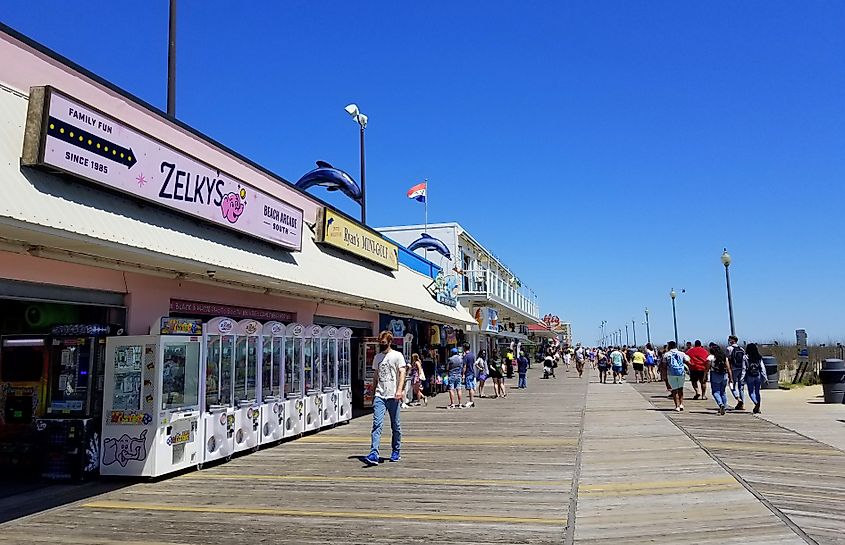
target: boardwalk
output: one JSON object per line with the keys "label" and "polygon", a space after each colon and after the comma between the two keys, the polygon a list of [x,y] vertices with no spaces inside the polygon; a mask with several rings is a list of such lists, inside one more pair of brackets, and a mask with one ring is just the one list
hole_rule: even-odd
{"label": "boardwalk", "polygon": [[368,451],[369,418],[231,460],[226,464],[156,482],[143,482],[0,526],[0,544],[27,543],[168,544],[339,543],[596,544],[842,544],[845,525],[845,453],[748,414],[713,415],[710,402],[688,402],[685,414],[670,412],[661,385],[605,385],[561,374],[557,380],[537,380],[536,372],[529,378],[529,392],[513,390],[506,400],[481,399],[475,409],[444,411],[448,396],[440,395],[427,407],[403,411],[403,461],[366,469],[359,458]]}

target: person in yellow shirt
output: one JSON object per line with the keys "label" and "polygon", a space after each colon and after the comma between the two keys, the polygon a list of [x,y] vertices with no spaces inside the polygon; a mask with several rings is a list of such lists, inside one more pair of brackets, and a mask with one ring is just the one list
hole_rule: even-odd
{"label": "person in yellow shirt", "polygon": [[643,374],[645,359],[645,354],[638,347],[633,356],[633,366],[635,373],[635,379],[636,383],[645,382]]}

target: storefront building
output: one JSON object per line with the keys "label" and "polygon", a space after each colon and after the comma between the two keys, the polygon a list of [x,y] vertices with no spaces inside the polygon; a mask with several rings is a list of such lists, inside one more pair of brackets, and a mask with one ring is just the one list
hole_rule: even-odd
{"label": "storefront building", "polygon": [[528,287],[523,285],[514,272],[482,245],[458,223],[439,223],[426,226],[420,225],[381,227],[378,231],[405,246],[411,245],[425,231],[430,236],[440,240],[448,250],[448,257],[433,250],[416,249],[417,254],[428,258],[442,267],[444,276],[442,283],[453,286],[457,299],[473,316],[475,323],[466,335],[474,349],[496,350],[500,353],[528,342],[528,325],[539,322],[539,307],[536,295]]}
{"label": "storefront building", "polygon": [[[0,32],[0,227],[0,463],[43,473],[47,461],[33,456],[39,428],[53,430],[56,421],[65,419],[65,435],[97,434],[102,411],[106,337],[157,334],[170,323],[204,325],[217,316],[239,321],[347,328],[352,331],[353,387],[356,404],[363,405],[365,365],[363,343],[378,332],[382,314],[461,329],[476,322],[464,308],[438,302],[428,290],[438,266],[405,251],[386,238],[229,149],[4,26]],[[64,469],[56,469],[54,475],[75,478]],[[66,438],[57,443],[73,451]]]}

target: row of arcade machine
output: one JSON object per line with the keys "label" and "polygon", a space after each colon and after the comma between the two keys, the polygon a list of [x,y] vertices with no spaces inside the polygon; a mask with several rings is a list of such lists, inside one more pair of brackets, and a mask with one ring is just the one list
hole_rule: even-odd
{"label": "row of arcade machine", "polygon": [[351,329],[275,322],[261,323],[250,319],[238,321],[219,316],[204,324],[200,334],[109,337],[107,341],[100,474],[154,477],[227,458],[237,453],[350,420],[352,411],[351,374]]}
{"label": "row of arcade machine", "polygon": [[48,335],[16,335],[2,337],[0,356],[0,454],[3,468],[19,468],[19,475],[33,472],[44,478],[81,480],[96,475],[99,464],[100,439],[99,434],[102,410],[106,337],[123,333],[119,326],[100,324],[70,324],[54,326]]}

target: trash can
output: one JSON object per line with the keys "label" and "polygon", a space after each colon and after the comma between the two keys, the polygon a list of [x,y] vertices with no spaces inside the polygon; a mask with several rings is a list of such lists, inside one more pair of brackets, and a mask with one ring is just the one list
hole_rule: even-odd
{"label": "trash can", "polygon": [[765,366],[768,383],[763,387],[770,389],[777,389],[779,381],[779,372],[777,359],[773,356],[762,356],[763,362]]}
{"label": "trash can", "polygon": [[824,403],[845,403],[845,361],[838,359],[827,359],[822,362],[822,368],[819,373],[820,379],[823,387]]}

